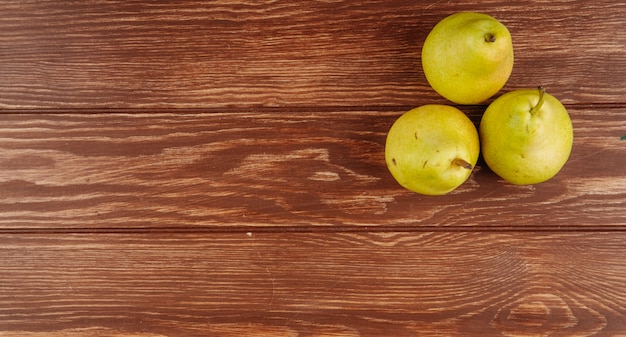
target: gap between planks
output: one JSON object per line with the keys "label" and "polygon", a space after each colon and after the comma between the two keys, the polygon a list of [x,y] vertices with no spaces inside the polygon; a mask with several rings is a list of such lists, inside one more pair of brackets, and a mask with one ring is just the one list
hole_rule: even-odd
{"label": "gap between planks", "polygon": [[[244,106],[234,107],[209,107],[187,108],[165,107],[109,108],[70,108],[0,109],[0,115],[35,115],[39,114],[43,115],[50,114],[58,115],[131,114],[143,115],[156,114],[194,115],[205,114],[232,114],[236,115],[252,113],[263,114],[288,113],[290,112],[311,113],[348,113],[394,111],[407,111],[418,106],[406,105],[344,106],[331,106],[327,105],[319,106],[278,106],[274,107],[264,106]],[[626,102],[600,103],[563,104],[569,110],[602,109],[622,109],[626,107]],[[484,110],[495,97],[485,103],[474,105],[460,105],[444,101],[433,101],[432,104],[445,104],[454,106],[463,111],[477,111]]]}
{"label": "gap between planks", "polygon": [[599,233],[626,233],[626,226],[569,226],[549,227],[532,225],[521,227],[517,226],[505,227],[475,226],[420,226],[414,227],[396,226],[322,226],[299,225],[295,226],[232,226],[196,228],[188,227],[123,228],[119,227],[101,228],[38,228],[0,229],[0,235],[7,234],[141,234],[177,233],[182,234],[236,234],[267,233],[271,234],[280,233],[385,233],[443,233],[447,232],[488,233],[580,233],[588,232]]}

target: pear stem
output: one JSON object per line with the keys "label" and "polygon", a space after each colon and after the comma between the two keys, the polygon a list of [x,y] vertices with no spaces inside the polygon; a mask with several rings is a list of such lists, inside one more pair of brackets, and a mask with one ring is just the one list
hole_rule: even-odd
{"label": "pear stem", "polygon": [[491,33],[486,33],[484,36],[485,41],[488,42],[492,43],[496,41],[496,36]]}
{"label": "pear stem", "polygon": [[472,164],[471,164],[463,159],[459,158],[455,158],[452,162],[452,165],[454,165],[462,167],[469,170],[472,170],[473,168]]}
{"label": "pear stem", "polygon": [[530,111],[531,114],[534,115],[540,110],[545,100],[544,98],[545,96],[545,92],[546,92],[544,87],[540,85],[537,89],[539,90],[539,99],[537,103]]}

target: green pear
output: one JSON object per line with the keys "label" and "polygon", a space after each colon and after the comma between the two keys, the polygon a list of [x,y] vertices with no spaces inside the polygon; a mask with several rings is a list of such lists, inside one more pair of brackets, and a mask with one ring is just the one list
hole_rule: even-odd
{"label": "green pear", "polygon": [[573,143],[573,127],[569,114],[559,100],[544,91],[543,86],[536,89],[528,89],[511,91],[499,97],[488,106],[481,120],[479,128],[482,154],[485,161],[491,170],[508,182],[519,185],[527,185],[540,183],[550,179],[556,175],[568,160]]}
{"label": "green pear", "polygon": [[480,150],[480,144],[476,127],[464,113],[452,106],[431,104],[418,107],[405,113],[397,119],[391,127],[386,138],[385,151],[386,164],[391,174],[400,185],[411,191],[427,195],[440,195],[445,194],[455,189],[468,179],[477,161]]}
{"label": "green pear", "polygon": [[476,104],[484,102],[495,94],[504,86],[512,72],[514,58],[512,40],[509,30],[504,25],[494,18],[486,14],[470,12],[460,12],[446,17],[434,26],[424,42],[422,50],[422,67],[427,80],[432,88],[446,99],[458,104]]}

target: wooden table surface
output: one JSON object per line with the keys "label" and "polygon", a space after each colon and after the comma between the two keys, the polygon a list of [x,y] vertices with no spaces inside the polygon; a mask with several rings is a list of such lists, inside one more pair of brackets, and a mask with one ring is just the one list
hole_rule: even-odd
{"label": "wooden table surface", "polygon": [[[321,1],[81,1],[17,0],[1,2],[0,20],[0,336],[395,336],[626,336],[626,140],[626,3],[612,0],[576,1]],[[481,161],[468,181],[450,195],[429,198],[406,191],[395,182],[384,165],[385,134],[399,114],[426,103],[449,104],[429,87],[421,69],[421,46],[430,29],[443,17],[458,11],[478,11],[494,15],[511,30],[516,55],[513,74],[502,92],[541,85],[565,104],[573,120],[575,140],[570,160],[553,180],[533,186],[514,186],[501,180]],[[488,102],[475,106],[458,106],[477,124]]]}

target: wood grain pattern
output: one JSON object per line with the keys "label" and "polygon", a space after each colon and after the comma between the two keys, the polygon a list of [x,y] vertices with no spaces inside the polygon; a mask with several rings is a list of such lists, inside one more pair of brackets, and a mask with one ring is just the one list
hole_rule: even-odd
{"label": "wood grain pattern", "polygon": [[3,116],[0,128],[0,205],[0,229],[133,228],[184,227],[291,226],[389,226],[530,228],[612,227],[626,224],[626,179],[624,172],[626,145],[620,139],[621,132],[626,129],[625,109],[589,109],[571,109],[575,131],[575,144],[570,160],[557,178],[540,185],[518,187],[503,182],[482,163],[469,181],[453,193],[443,197],[424,197],[404,190],[390,176],[384,162],[384,144],[386,132],[399,113],[394,111],[338,113],[274,113],[144,115],[114,114]]}
{"label": "wood grain pattern", "polygon": [[[626,336],[626,225],[626,30],[626,3],[606,0],[488,1],[295,1],[102,1],[8,0],[0,5],[0,337],[7,337],[343,336]],[[448,14],[466,10],[490,13],[507,25],[513,35],[516,65],[504,91],[543,85],[566,104],[574,124],[575,143],[570,160],[557,177],[541,185],[521,187],[503,183],[481,161],[466,185],[443,197],[420,196],[402,189],[388,174],[383,158],[385,134],[397,116],[411,108],[426,103],[448,103],[429,87],[420,69],[421,44],[433,25]],[[486,104],[460,107],[478,125]]]}
{"label": "wood grain pattern", "polygon": [[626,297],[622,289],[626,279],[626,261],[613,252],[626,250],[626,235],[622,233],[517,233],[507,234],[473,233],[290,234],[252,233],[198,235],[171,234],[166,238],[159,234],[0,236],[0,253],[11,258],[0,259],[3,276],[0,285],[0,318],[5,336],[313,336],[417,336],[426,331],[438,336],[546,336],[618,336],[626,334]]}
{"label": "wood grain pattern", "polygon": [[310,106],[415,106],[423,100],[443,102],[426,83],[420,65],[421,44],[432,26],[446,15],[463,10],[485,11],[497,17],[511,29],[516,51],[516,66],[506,89],[534,87],[542,83],[566,103],[626,103],[626,59],[623,47],[626,43],[623,20],[626,15],[626,3],[611,1],[480,1],[433,2],[429,1],[320,1],[303,4],[289,0],[260,3],[255,1],[219,2],[185,1],[181,2],[101,1],[66,2],[64,1],[4,1],[0,20],[0,109],[55,108],[194,108]]}

